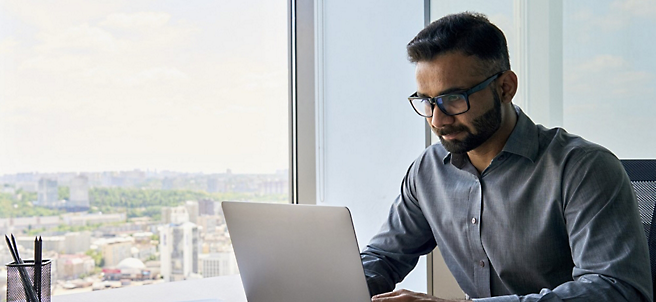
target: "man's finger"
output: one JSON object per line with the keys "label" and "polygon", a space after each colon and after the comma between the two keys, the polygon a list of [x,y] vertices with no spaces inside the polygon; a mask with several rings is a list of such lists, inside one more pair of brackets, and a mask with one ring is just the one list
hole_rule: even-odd
{"label": "man's finger", "polygon": [[399,290],[376,295],[372,297],[372,301],[376,301],[373,299],[379,299],[386,298],[395,297],[399,296],[408,291],[404,289],[400,290]]}

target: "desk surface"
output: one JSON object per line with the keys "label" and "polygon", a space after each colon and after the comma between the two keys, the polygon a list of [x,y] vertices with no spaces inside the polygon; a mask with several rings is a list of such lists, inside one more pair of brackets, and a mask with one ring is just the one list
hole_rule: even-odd
{"label": "desk surface", "polygon": [[76,294],[53,296],[51,302],[86,302],[90,301],[99,302],[140,302],[145,301],[168,302],[195,301],[195,300],[216,299],[223,302],[247,302],[239,275],[233,275],[183,281],[163,283],[149,285],[97,291]]}

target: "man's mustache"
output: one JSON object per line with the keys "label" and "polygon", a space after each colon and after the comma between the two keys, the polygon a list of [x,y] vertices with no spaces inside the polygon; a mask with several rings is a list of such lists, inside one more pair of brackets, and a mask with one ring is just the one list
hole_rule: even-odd
{"label": "man's mustache", "polygon": [[448,126],[440,128],[438,128],[432,127],[435,132],[435,133],[441,136],[448,135],[459,132],[469,132],[469,130],[466,126],[462,125],[460,126]]}

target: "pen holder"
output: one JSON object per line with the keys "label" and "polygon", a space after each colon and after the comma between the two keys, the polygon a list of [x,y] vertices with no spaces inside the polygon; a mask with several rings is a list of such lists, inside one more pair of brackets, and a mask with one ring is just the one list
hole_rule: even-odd
{"label": "pen holder", "polygon": [[[20,274],[26,274],[30,282],[29,286],[34,286],[35,265],[33,260],[25,260],[23,264],[18,264],[14,262],[7,264],[7,302],[38,302],[36,301],[29,301],[24,282],[23,283],[24,277]],[[40,298],[40,302],[51,302],[51,260],[43,260],[41,267],[41,273],[40,284],[36,290],[37,294]]]}

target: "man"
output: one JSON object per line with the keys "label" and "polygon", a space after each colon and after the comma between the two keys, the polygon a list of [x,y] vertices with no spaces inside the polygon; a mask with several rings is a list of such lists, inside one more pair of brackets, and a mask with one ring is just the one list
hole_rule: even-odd
{"label": "man", "polygon": [[415,266],[419,256],[428,253],[438,246],[450,270],[465,293],[476,301],[653,301],[648,249],[632,187],[618,159],[608,150],[558,128],[549,129],[533,123],[512,101],[517,89],[517,76],[510,69],[506,40],[502,32],[481,14],[463,13],[445,17],[432,23],[418,34],[407,46],[410,59],[416,66],[417,92],[409,98],[415,111],[426,119],[441,142],[426,149],[411,165],[402,183],[401,193],[392,206],[386,222],[361,255],[373,301],[448,301],[409,291],[390,292]]}

